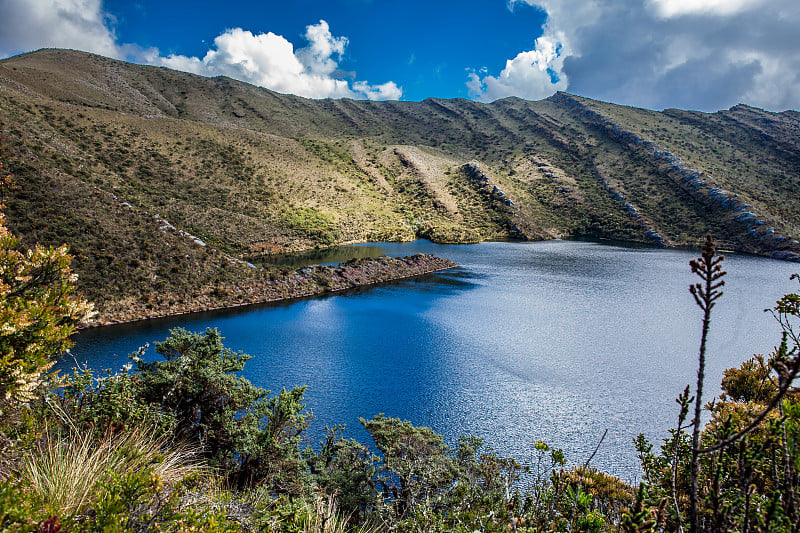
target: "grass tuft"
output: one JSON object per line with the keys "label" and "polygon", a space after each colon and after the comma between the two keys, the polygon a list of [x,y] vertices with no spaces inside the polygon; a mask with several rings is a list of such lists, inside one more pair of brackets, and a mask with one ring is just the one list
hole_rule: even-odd
{"label": "grass tuft", "polygon": [[18,474],[19,482],[42,500],[50,513],[56,515],[73,515],[85,512],[102,496],[103,485],[111,476],[151,468],[155,477],[162,483],[168,484],[176,482],[191,474],[200,473],[203,469],[196,459],[197,455],[189,446],[172,444],[162,437],[156,437],[145,430],[133,430],[121,435],[110,435],[97,442],[88,434],[57,435],[46,431],[38,444],[23,455]]}

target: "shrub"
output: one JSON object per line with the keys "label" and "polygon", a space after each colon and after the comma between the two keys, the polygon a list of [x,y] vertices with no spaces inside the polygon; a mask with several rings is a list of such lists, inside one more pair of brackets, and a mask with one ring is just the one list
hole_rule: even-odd
{"label": "shrub", "polygon": [[269,398],[269,391],[253,385],[246,379],[236,375],[251,356],[224,347],[218,330],[210,329],[200,335],[179,328],[171,331],[171,337],[156,344],[156,350],[164,359],[152,362],[135,361],[138,375],[140,399],[158,407],[174,419],[174,437],[197,444],[213,466],[219,467],[239,487],[261,482],[268,484],[278,492],[302,493],[306,471],[298,447],[301,435],[311,419],[311,413],[304,411],[303,397],[305,388],[301,386]]}
{"label": "shrub", "polygon": [[736,368],[731,368],[724,371],[721,387],[723,391],[720,399],[744,402],[753,401],[763,403],[768,402],[777,392],[777,384],[771,377],[772,369],[768,361],[766,361],[763,355],[756,355]]}
{"label": "shrub", "polygon": [[[62,419],[68,419],[71,425],[79,428],[85,432],[94,433],[97,438],[101,438],[111,433],[120,433],[128,427],[149,427],[158,437],[171,432],[174,423],[171,416],[155,405],[145,402],[141,397],[141,383],[138,375],[129,372],[130,365],[125,365],[121,371],[114,373],[108,370],[96,374],[87,368],[74,370],[73,374],[63,380],[60,388],[48,396],[47,403]],[[49,410],[45,410],[43,416],[56,414]],[[140,356],[146,348],[146,345],[139,352],[134,358]]]}
{"label": "shrub", "polygon": [[[73,294],[76,280],[70,269],[70,258],[66,245],[55,248],[36,245],[32,250],[19,250],[19,239],[10,234],[5,225],[4,215],[0,211],[0,478],[6,469],[5,463],[10,459],[14,438],[9,436],[16,432],[21,405],[30,401],[41,386],[47,373],[54,363],[54,358],[72,345],[69,338],[78,323],[92,315],[92,305]],[[0,191],[4,195],[12,183],[12,176],[4,174],[0,158]]]}
{"label": "shrub", "polygon": [[75,277],[70,270],[70,260],[67,247],[49,248],[37,246],[32,250],[22,251],[17,249],[19,240],[8,232],[4,224],[4,218],[0,212],[0,325],[0,411],[11,402],[20,402],[30,400],[32,391],[41,383],[42,376],[54,363],[53,358],[71,346],[69,338],[78,323],[91,315],[92,306],[73,294]]}
{"label": "shrub", "polygon": [[13,481],[5,480],[0,482],[0,532],[26,533],[40,531],[37,520],[46,518],[40,510],[39,503],[34,496],[23,491],[21,486]]}
{"label": "shrub", "polygon": [[[727,370],[722,382],[724,393],[721,398],[705,408],[711,411],[710,422],[700,430],[700,400],[702,389],[705,344],[711,308],[719,295],[720,279],[724,274],[719,267],[720,257],[715,257],[713,245],[709,237],[704,247],[702,260],[693,262],[692,268],[706,283],[693,286],[693,293],[704,314],[696,398],[689,398],[689,386],[678,399],[681,409],[677,427],[664,442],[658,454],[641,435],[636,441],[645,473],[646,484],[637,500],[640,516],[648,505],[650,515],[662,516],[668,530],[681,530],[686,519],[690,531],[783,531],[800,529],[800,514],[796,504],[800,499],[798,467],[800,463],[800,406],[796,401],[796,391],[791,385],[800,370],[800,357],[794,321],[800,317],[799,296],[790,293],[779,300],[772,312],[783,329],[782,342],[766,361],[763,356],[755,356],[736,369]],[[695,419],[688,424],[684,424],[692,399],[696,407]],[[694,430],[691,436],[684,430],[690,427]],[[668,501],[668,516],[663,512]]]}
{"label": "shrub", "polygon": [[360,421],[370,435],[383,456],[384,474],[379,480],[388,499],[393,499],[396,503],[398,516],[402,517],[419,502],[428,500],[444,487],[452,482],[456,476],[456,465],[442,437],[427,427],[416,427],[407,421],[379,415],[368,421],[361,418]]}
{"label": "shrub", "polygon": [[317,454],[308,453],[310,470],[315,483],[324,493],[337,496],[340,509],[357,521],[375,509],[377,503],[376,480],[378,457],[365,446],[355,440],[338,437],[345,427],[337,426],[329,430]]}
{"label": "shrub", "polygon": [[181,499],[185,488],[179,484],[169,488],[165,487],[159,475],[151,467],[140,470],[132,470],[111,473],[103,483],[101,496],[96,503],[91,518],[79,517],[70,524],[77,530],[99,532],[202,531],[225,533],[241,531],[235,524],[227,520],[223,509],[184,505]]}

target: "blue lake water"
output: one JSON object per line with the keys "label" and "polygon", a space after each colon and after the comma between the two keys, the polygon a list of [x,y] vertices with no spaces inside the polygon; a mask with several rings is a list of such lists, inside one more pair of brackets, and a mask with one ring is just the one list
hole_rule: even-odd
{"label": "blue lake water", "polygon": [[[226,345],[253,355],[242,373],[254,383],[272,390],[308,384],[306,399],[316,418],[308,433],[309,443],[317,444],[326,425],[347,424],[346,434],[366,443],[369,439],[357,419],[382,413],[431,427],[453,443],[460,434],[478,435],[501,453],[528,462],[536,440],[564,449],[571,463],[585,462],[606,428],[609,434],[591,464],[632,482],[640,472],[632,440],[640,432],[656,442],[665,436],[677,417],[675,398],[695,378],[701,314],[687,288],[694,280],[687,265],[697,252],[614,246],[587,242],[489,243],[446,247],[419,240],[413,243],[358,246],[354,253],[399,256],[422,252],[451,258],[458,268],[409,280],[331,296],[80,331],[72,353],[95,369],[120,367],[139,346],[166,338],[170,329],[179,326],[195,331],[216,326],[226,338]],[[716,394],[723,370],[759,353],[769,353],[781,337],[777,324],[764,309],[798,286],[788,278],[800,265],[754,257],[730,254],[723,265],[727,271],[725,293],[713,311],[706,377],[707,395]]]}

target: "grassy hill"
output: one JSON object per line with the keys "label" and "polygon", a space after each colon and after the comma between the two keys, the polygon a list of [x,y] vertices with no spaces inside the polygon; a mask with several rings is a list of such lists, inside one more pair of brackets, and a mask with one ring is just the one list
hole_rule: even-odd
{"label": "grassy hill", "polygon": [[77,51],[43,50],[0,61],[0,119],[9,164],[21,187],[6,198],[9,227],[27,243],[71,244],[82,291],[106,312],[132,304],[160,307],[165,300],[190,302],[226,283],[246,284],[277,273],[252,269],[240,260],[349,242],[427,238],[440,242],[473,242],[488,239],[602,238],[675,246],[694,246],[710,231],[724,248],[787,259],[800,260],[800,113],[771,113],[741,105],[713,114],[679,110],[649,111],[589,100],[562,93],[536,103],[510,97],[487,105],[461,99],[394,102],[307,99],[277,93],[223,77],[206,78],[163,68],[135,65]]}

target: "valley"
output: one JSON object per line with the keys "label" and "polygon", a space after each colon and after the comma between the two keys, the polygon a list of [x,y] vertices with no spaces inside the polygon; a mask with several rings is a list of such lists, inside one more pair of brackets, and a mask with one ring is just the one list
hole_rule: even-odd
{"label": "valley", "polygon": [[792,261],[800,260],[800,112],[771,113],[743,105],[713,114],[678,110],[652,111],[599,102],[564,93],[534,103],[513,97],[486,104],[463,100],[427,99],[421,102],[382,102],[308,99],[280,94],[223,77],[206,78],[163,68],[135,65],[77,51],[41,50],[0,61],[0,120],[7,168],[15,175],[17,189],[4,192],[8,226],[26,245],[70,243],[81,292],[97,304],[99,323],[117,320],[121,309],[139,309],[142,315],[164,315],[170,308],[224,307],[233,287],[252,288],[296,273],[272,267],[252,268],[259,258],[355,242],[407,241],[423,238],[439,243],[575,238],[625,241],[665,247],[693,247],[710,232],[721,248]]}

